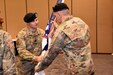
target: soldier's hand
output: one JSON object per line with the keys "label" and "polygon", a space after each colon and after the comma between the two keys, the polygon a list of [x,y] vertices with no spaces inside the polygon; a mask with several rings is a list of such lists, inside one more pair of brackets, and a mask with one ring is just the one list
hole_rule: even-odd
{"label": "soldier's hand", "polygon": [[34,56],[33,60],[39,62],[41,62],[43,60],[43,56]]}
{"label": "soldier's hand", "polygon": [[44,57],[40,55],[39,57],[38,55],[38,62],[41,62],[44,58]]}

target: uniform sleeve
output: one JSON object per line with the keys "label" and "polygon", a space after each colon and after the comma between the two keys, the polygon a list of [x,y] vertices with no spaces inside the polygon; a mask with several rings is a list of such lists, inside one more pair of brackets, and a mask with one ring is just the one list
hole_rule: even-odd
{"label": "uniform sleeve", "polygon": [[59,34],[55,41],[49,50],[49,52],[47,56],[45,58],[41,63],[37,69],[36,67],[36,71],[40,71],[48,67],[53,61],[57,56],[58,55],[60,51],[62,51],[64,47],[67,42],[67,40],[68,40],[70,39],[66,36],[67,35],[63,33],[65,32],[63,32],[59,33]]}
{"label": "uniform sleeve", "polygon": [[6,33],[4,37],[5,43],[5,48],[3,61],[4,75],[16,75],[16,71],[15,62],[14,49],[13,41],[12,40],[11,35],[7,34]]}
{"label": "uniform sleeve", "polygon": [[25,43],[23,34],[20,33],[17,37],[17,39],[16,44],[19,55],[19,56],[21,59],[32,60],[34,56],[30,51],[26,50],[26,44]]}

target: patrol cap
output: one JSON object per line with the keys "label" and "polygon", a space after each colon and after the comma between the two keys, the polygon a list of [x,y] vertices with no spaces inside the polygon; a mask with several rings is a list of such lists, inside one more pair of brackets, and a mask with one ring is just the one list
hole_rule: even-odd
{"label": "patrol cap", "polygon": [[34,13],[31,12],[27,13],[24,17],[24,22],[29,23],[33,21],[35,21],[33,20],[37,18],[37,13]]}
{"label": "patrol cap", "polygon": [[64,3],[60,3],[56,4],[53,8],[53,12],[55,12],[67,9],[69,10],[69,7]]}

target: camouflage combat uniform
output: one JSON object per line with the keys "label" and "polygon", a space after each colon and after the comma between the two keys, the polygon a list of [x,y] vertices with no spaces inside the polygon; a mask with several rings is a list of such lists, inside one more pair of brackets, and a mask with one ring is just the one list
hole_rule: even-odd
{"label": "camouflage combat uniform", "polygon": [[37,55],[40,55],[42,50],[41,51],[42,46],[41,48],[42,37],[44,32],[41,28],[40,30],[38,27],[36,31],[32,31],[26,27],[22,29],[19,33],[17,37],[17,49],[19,54],[18,59],[19,59],[17,65],[18,74],[21,75],[34,75],[34,68],[37,63],[38,62],[33,61],[33,57]]}
{"label": "camouflage combat uniform", "polygon": [[49,66],[61,51],[63,51],[64,52],[67,65],[66,65],[68,69],[69,72],[66,72],[68,73],[64,75],[91,75],[91,74],[93,71],[93,61],[91,55],[90,37],[89,28],[87,24],[83,22],[80,18],[76,17],[71,17],[67,19],[63,22],[62,22],[55,32],[53,37],[52,40],[51,46],[49,50],[49,52],[45,59],[45,61],[44,59],[37,70],[38,71],[42,70]]}
{"label": "camouflage combat uniform", "polygon": [[[2,55],[3,54],[3,60],[2,61],[3,61],[3,75],[16,75],[16,67],[15,67],[15,60],[14,60],[14,46],[12,41],[11,35],[5,31],[2,30],[0,29],[0,55]],[[4,52],[3,51],[4,51]],[[3,53],[2,52],[3,52]]]}

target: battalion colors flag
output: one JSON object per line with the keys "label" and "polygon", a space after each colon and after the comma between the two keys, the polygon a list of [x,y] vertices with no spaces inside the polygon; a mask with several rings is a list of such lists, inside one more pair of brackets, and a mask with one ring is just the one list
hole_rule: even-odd
{"label": "battalion colors flag", "polygon": [[[46,25],[45,34],[44,34],[43,40],[42,40],[42,50],[43,50],[41,54],[41,56],[45,57],[47,54],[48,53],[48,49],[51,42],[51,38],[48,37],[49,33],[51,32],[52,29],[51,28],[52,27],[52,24],[55,19],[55,17],[53,13],[53,11],[47,24],[47,26]],[[40,71],[40,72],[35,72],[35,75],[46,75],[44,73],[42,73],[43,71]],[[35,66],[35,71],[37,71],[37,69],[39,66],[41,62],[40,62]],[[57,0],[57,3],[56,4],[58,3],[63,3],[64,2],[64,0]],[[51,29],[51,30],[50,29]]]}
{"label": "battalion colors flag", "polygon": [[[55,17],[53,13],[52,11],[52,13],[46,27],[44,36],[42,42],[42,50],[43,50],[47,51],[50,43],[51,42],[51,38],[48,37],[48,34],[52,31],[50,31],[52,24],[55,19]],[[63,3],[65,1],[63,0],[57,0],[57,3],[55,4],[59,3]]]}

